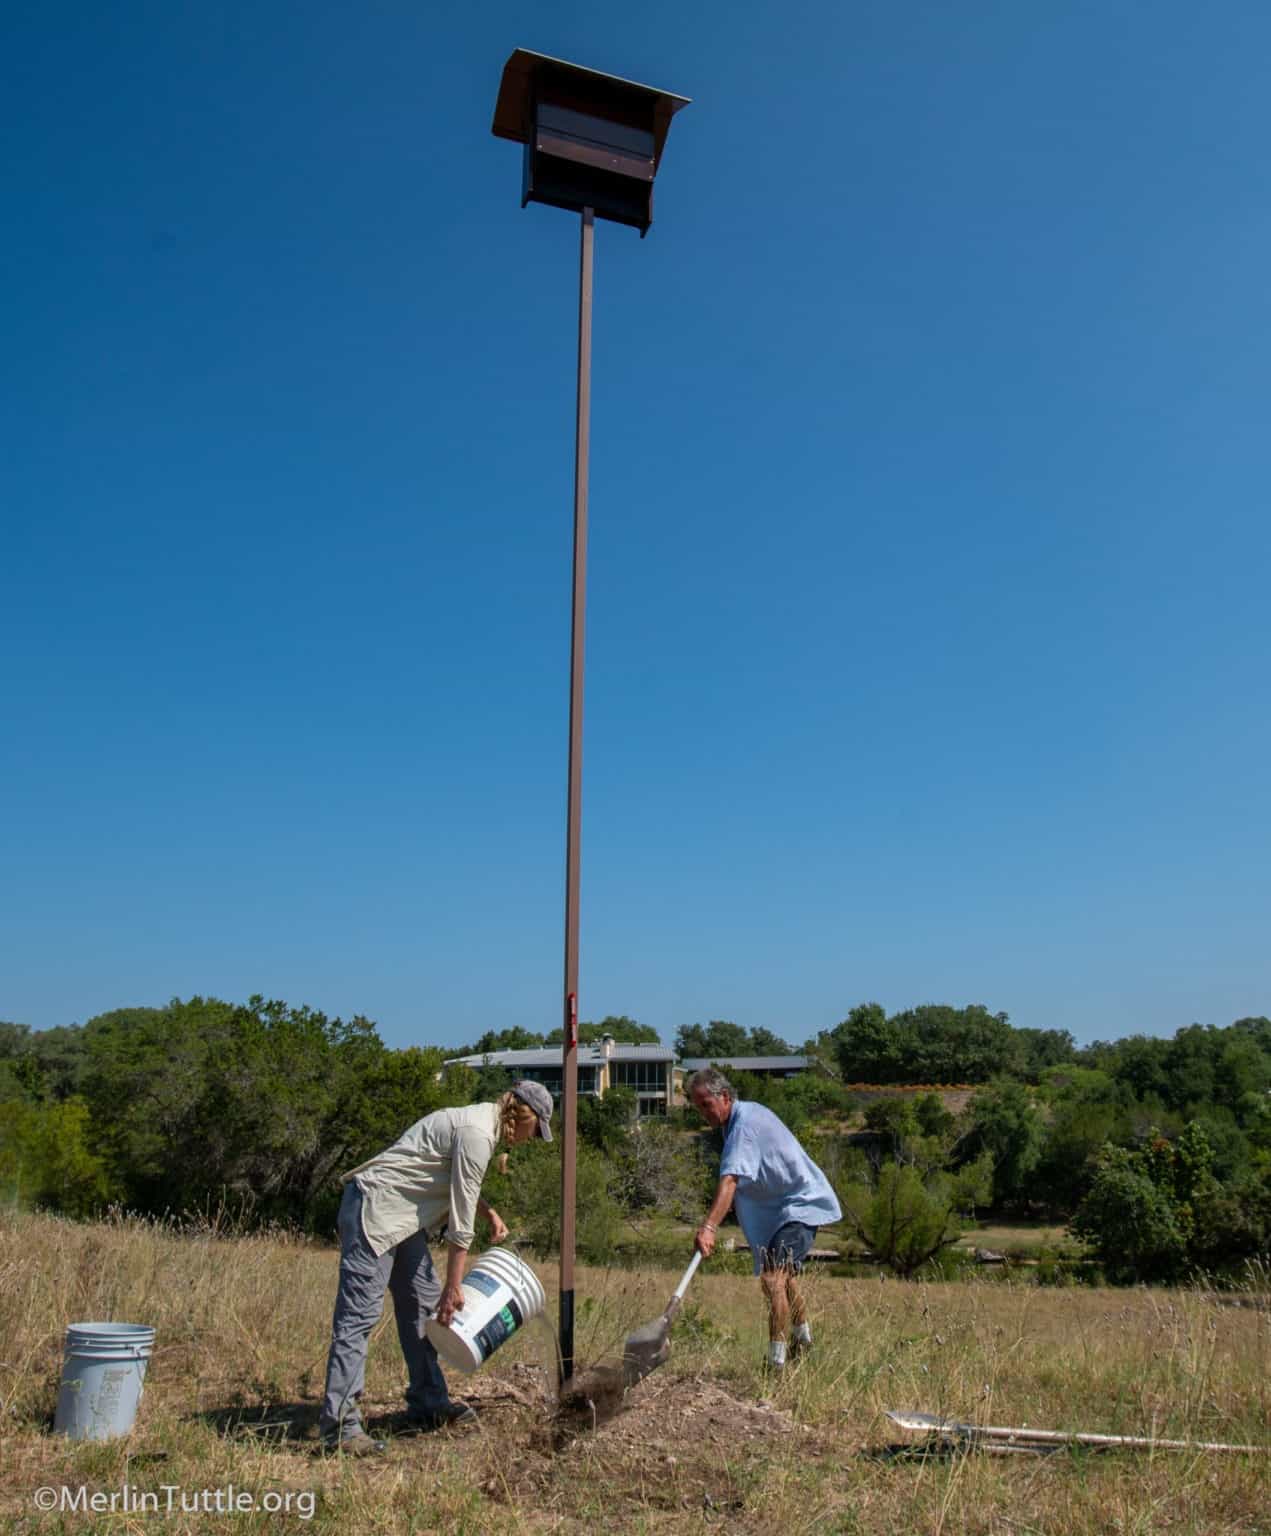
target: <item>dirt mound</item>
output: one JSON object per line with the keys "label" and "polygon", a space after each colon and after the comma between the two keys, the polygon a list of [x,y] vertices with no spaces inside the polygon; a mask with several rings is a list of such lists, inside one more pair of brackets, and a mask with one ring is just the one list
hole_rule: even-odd
{"label": "dirt mound", "polygon": [[644,1457],[665,1458],[673,1465],[681,1456],[709,1454],[712,1447],[782,1442],[811,1433],[788,1413],[764,1401],[741,1400],[710,1380],[662,1371],[624,1392],[600,1391],[592,1401],[578,1394],[559,1407],[548,1394],[542,1371],[516,1364],[500,1376],[491,1375],[466,1382],[462,1396],[491,1422],[502,1406],[518,1405],[527,1412],[518,1415],[536,1453],[580,1449],[584,1443],[607,1455],[635,1449]]}
{"label": "dirt mound", "polygon": [[800,1455],[815,1450],[815,1434],[768,1402],[739,1399],[715,1382],[696,1376],[678,1376],[666,1367],[625,1392],[606,1418],[598,1412],[589,1424],[572,1404],[558,1412],[544,1389],[543,1372],[514,1364],[503,1375],[472,1379],[463,1393],[481,1412],[484,1427],[498,1447],[497,1461],[487,1463],[474,1479],[487,1497],[501,1504],[522,1506],[527,1500],[535,1502],[539,1513],[548,1523],[568,1500],[568,1490],[592,1482],[607,1489],[610,1499],[634,1501],[646,1514],[681,1514],[685,1511],[741,1511],[745,1497],[744,1480],[747,1466],[763,1467],[798,1446]]}
{"label": "dirt mound", "polygon": [[699,1450],[716,1443],[730,1446],[781,1439],[805,1432],[787,1413],[761,1401],[743,1401],[710,1381],[664,1375],[647,1379],[629,1392],[617,1414],[594,1430],[598,1438],[609,1444],[636,1443],[652,1451],[662,1451],[671,1456],[688,1445]]}
{"label": "dirt mound", "polygon": [[624,1393],[614,1393],[602,1378],[596,1397],[590,1400],[579,1394],[558,1413],[541,1370],[517,1363],[501,1373],[470,1377],[456,1395],[472,1403],[479,1412],[496,1409],[500,1404],[519,1404],[544,1426],[562,1421],[570,1439],[583,1434],[610,1447],[628,1443],[673,1454],[677,1446],[708,1444],[717,1440],[733,1444],[780,1439],[809,1432],[788,1413],[764,1401],[745,1401],[713,1382],[699,1377],[679,1377],[664,1369]]}

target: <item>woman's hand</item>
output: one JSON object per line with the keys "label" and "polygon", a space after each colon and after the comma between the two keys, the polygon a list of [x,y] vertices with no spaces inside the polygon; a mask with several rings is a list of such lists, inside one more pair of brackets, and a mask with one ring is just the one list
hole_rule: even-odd
{"label": "woman's hand", "polygon": [[716,1239],[716,1231],[713,1225],[705,1223],[697,1229],[695,1236],[695,1246],[704,1258],[709,1258],[714,1250]]}
{"label": "woman's hand", "polygon": [[493,1240],[496,1245],[502,1242],[508,1235],[509,1230],[497,1212],[484,1198],[480,1198],[477,1205],[478,1214],[488,1221],[492,1229]]}
{"label": "woman's hand", "polygon": [[465,1302],[461,1284],[448,1281],[443,1289],[436,1315],[438,1322],[443,1326],[448,1326],[452,1320],[455,1312],[463,1309]]}

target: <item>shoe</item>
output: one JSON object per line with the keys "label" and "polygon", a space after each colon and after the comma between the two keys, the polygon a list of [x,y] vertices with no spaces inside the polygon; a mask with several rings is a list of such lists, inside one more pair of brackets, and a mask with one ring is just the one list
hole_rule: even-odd
{"label": "shoe", "polygon": [[374,1456],[384,1453],[387,1448],[385,1442],[373,1439],[362,1431],[338,1440],[323,1440],[322,1445],[323,1451],[328,1454],[340,1454],[358,1458]]}
{"label": "shoe", "polygon": [[813,1351],[813,1340],[801,1340],[796,1337],[791,1339],[788,1348],[788,1357],[792,1363],[802,1357],[806,1358]]}
{"label": "shoe", "polygon": [[449,1427],[473,1424],[477,1423],[477,1414],[468,1404],[460,1402],[450,1402],[445,1408],[429,1413],[407,1415],[407,1421],[410,1426],[424,1432],[430,1432]]}

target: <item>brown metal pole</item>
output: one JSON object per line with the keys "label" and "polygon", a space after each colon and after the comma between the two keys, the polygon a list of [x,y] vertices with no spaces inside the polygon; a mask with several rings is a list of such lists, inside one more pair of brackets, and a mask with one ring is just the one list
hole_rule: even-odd
{"label": "brown metal pole", "polygon": [[574,1270],[576,1229],[577,1076],[579,940],[579,898],[587,519],[594,225],[593,210],[587,206],[581,218],[578,373],[577,394],[568,783],[563,1045],[562,1052],[562,1205],[561,1209],[559,1330],[562,1383],[574,1372]]}

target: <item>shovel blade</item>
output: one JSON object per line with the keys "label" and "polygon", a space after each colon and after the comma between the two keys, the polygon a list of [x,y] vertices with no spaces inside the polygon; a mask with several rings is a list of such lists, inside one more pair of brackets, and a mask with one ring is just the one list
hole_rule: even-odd
{"label": "shovel blade", "polygon": [[671,1319],[664,1315],[629,1334],[624,1344],[623,1363],[624,1385],[629,1387],[641,1380],[669,1359]]}
{"label": "shovel blade", "polygon": [[624,1386],[630,1387],[666,1362],[670,1353],[670,1336],[672,1323],[680,1308],[687,1285],[701,1262],[702,1254],[696,1251],[662,1315],[629,1335],[625,1341],[623,1363]]}

